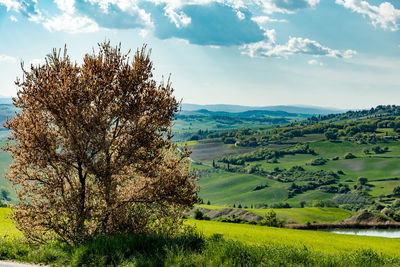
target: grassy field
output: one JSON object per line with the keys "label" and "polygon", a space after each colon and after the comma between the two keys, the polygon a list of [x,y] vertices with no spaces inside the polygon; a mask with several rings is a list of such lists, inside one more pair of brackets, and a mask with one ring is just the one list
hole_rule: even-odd
{"label": "grassy field", "polygon": [[[299,208],[277,209],[257,209],[245,208],[245,209],[263,217],[267,211],[272,210],[276,213],[279,218],[284,220],[288,223],[308,223],[306,222],[314,223],[312,222],[325,223],[338,222],[350,217],[355,214],[350,211],[337,208],[329,208],[309,207],[304,208]],[[203,205],[196,205],[196,206],[208,209],[213,209],[230,208],[225,206],[209,205]]]}
{"label": "grassy field", "polygon": [[0,208],[0,237],[6,237],[4,236],[13,237],[18,237],[22,235],[20,231],[16,229],[13,223],[10,218],[8,218],[9,215],[11,211],[11,209],[7,208]]}
{"label": "grassy field", "polygon": [[[222,170],[207,177],[200,177],[199,184],[201,189],[199,194],[205,203],[209,200],[211,204],[220,205],[226,205],[233,206],[233,204],[250,205],[262,204],[264,203],[279,202],[287,199],[287,188],[291,185],[287,184],[279,183],[273,180],[258,176],[249,174],[240,174],[223,171]],[[253,190],[256,186],[267,184],[270,186],[262,190],[254,191]]]}
{"label": "grassy field", "polygon": [[[199,231],[203,232],[206,236],[210,236],[214,234],[221,234],[227,239],[237,240],[248,244],[259,245],[267,245],[305,247],[311,250],[330,254],[334,253],[351,252],[360,248],[370,248],[378,252],[394,256],[400,256],[400,252],[398,248],[400,245],[400,239],[396,239],[372,237],[343,235],[314,231],[298,230],[275,228],[242,224],[232,224],[208,221],[188,220],[184,222],[189,225],[195,225]],[[10,219],[6,218],[11,209],[6,208],[0,208],[0,237],[8,236],[9,237],[20,237],[21,233],[14,226]],[[320,215],[323,210],[314,209]],[[307,210],[310,214],[313,209]],[[294,214],[297,211],[293,209]]]}
{"label": "grassy field", "polygon": [[376,237],[358,236],[336,234],[318,231],[298,230],[249,225],[245,224],[237,224],[208,221],[186,220],[186,224],[196,226],[198,230],[203,232],[208,236],[215,234],[222,234],[224,238],[241,241],[248,244],[265,245],[276,245],[274,246],[284,245],[293,246],[301,248],[306,247],[310,250],[329,254],[334,253],[352,252],[358,249],[372,249],[378,252],[394,256],[400,256],[400,239],[396,239]]}
{"label": "grassy field", "polygon": [[[341,170],[345,174],[340,176],[340,182],[348,184],[351,189],[356,183],[359,177],[365,177],[370,181],[371,189],[368,193],[373,197],[391,194],[394,186],[399,185],[399,181],[375,181],[400,177],[400,142],[393,141],[377,144],[383,147],[389,147],[389,151],[381,154],[372,153],[368,154],[363,153],[365,149],[371,150],[376,145],[368,144],[359,144],[347,141],[333,142],[323,140],[321,133],[294,138],[292,140],[308,142],[311,149],[315,151],[317,155],[305,154],[287,155],[278,159],[278,163],[270,163],[265,160],[249,162],[245,163],[249,165],[260,165],[265,171],[273,172],[276,167],[287,170],[295,166],[302,166],[305,170],[312,171],[320,170],[337,172]],[[247,206],[265,204],[269,205],[280,202],[286,202],[293,206],[298,207],[300,202],[305,201],[310,205],[312,201],[332,199],[336,194],[312,190],[298,194],[292,198],[288,198],[288,189],[291,183],[280,183],[268,178],[244,173],[235,173],[223,171],[217,171],[206,177],[201,177],[199,183],[201,188],[200,195],[204,201],[211,201],[211,204],[230,206],[241,204]],[[260,148],[239,148],[216,141],[212,143],[200,141],[194,148],[193,159],[204,163],[204,166],[211,166],[212,160],[216,160],[223,155],[234,155],[245,153],[245,149],[252,150]],[[319,166],[314,166],[310,164],[313,160],[321,157],[329,160],[326,164]],[[353,159],[344,159],[345,153],[351,153],[357,157]],[[252,190],[258,185],[268,185],[267,188],[257,191]],[[337,156],[339,160],[331,160]],[[227,165],[218,162],[218,164]]]}

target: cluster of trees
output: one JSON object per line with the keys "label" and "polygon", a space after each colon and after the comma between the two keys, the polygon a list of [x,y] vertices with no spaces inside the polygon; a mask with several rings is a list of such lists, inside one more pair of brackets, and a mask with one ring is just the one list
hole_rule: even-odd
{"label": "cluster of trees", "polygon": [[370,110],[348,111],[344,113],[339,114],[335,114],[323,115],[313,116],[307,119],[309,123],[315,123],[325,121],[330,121],[328,122],[346,120],[364,118],[372,118],[386,116],[400,116],[400,106],[392,105],[380,105],[375,108],[371,108]]}
{"label": "cluster of trees", "polygon": [[264,160],[275,160],[286,155],[305,154],[316,154],[315,151],[310,148],[308,144],[298,144],[291,148],[277,150],[267,149],[260,149],[252,152],[246,153],[240,155],[234,156],[223,157],[218,160],[220,162],[227,163],[235,165],[243,165],[247,162],[250,162]]}
{"label": "cluster of trees", "polygon": [[10,195],[9,191],[5,189],[1,189],[0,192],[0,207],[4,207],[7,206],[8,202],[11,201]]}
{"label": "cluster of trees", "polygon": [[[339,180],[339,176],[332,172],[322,171],[324,170],[316,171],[289,171],[282,171],[277,177],[278,181],[285,182],[292,182],[291,186],[288,189],[288,198],[292,198],[296,195],[303,193],[307,191],[317,189],[324,192],[333,193],[342,192],[346,192],[350,190],[347,186],[343,186],[342,184],[336,185],[337,181]],[[306,181],[308,183],[296,184],[296,182],[303,182]]]}

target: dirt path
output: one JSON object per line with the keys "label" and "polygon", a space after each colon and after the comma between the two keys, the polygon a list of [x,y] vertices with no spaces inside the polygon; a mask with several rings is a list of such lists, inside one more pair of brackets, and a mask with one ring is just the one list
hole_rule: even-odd
{"label": "dirt path", "polygon": [[[40,265],[34,265],[22,263],[12,262],[0,261],[0,267],[37,267]],[[43,266],[45,265],[41,265],[39,266]]]}

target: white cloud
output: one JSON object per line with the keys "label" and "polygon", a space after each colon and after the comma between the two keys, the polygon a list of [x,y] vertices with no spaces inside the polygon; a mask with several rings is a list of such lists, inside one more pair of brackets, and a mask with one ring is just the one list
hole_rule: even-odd
{"label": "white cloud", "polygon": [[68,14],[73,14],[75,11],[74,3],[75,5],[75,0],[54,0],[59,9]]}
{"label": "white cloud", "polygon": [[241,48],[245,51],[241,52],[250,56],[251,57],[288,57],[297,54],[306,54],[316,56],[325,56],[339,58],[349,58],[356,54],[356,51],[352,50],[347,50],[343,52],[326,47],[315,41],[307,38],[295,37],[290,37],[289,41],[284,45],[277,45],[272,41],[262,41],[245,45]]}
{"label": "white cloud", "polygon": [[18,20],[15,16],[11,15],[10,18],[10,20],[14,22],[18,22]]}
{"label": "white cloud", "polygon": [[19,2],[14,0],[0,0],[0,5],[2,5],[6,6],[7,10],[7,11],[14,10],[12,11],[17,11],[19,10],[21,6]]}
{"label": "white cloud", "polygon": [[265,30],[264,36],[268,38],[267,40],[269,41],[267,42],[274,43],[276,42],[276,33],[275,29],[271,29],[269,30]]}
{"label": "white cloud", "polygon": [[236,11],[238,12],[236,13],[238,18],[241,20],[244,20],[246,18],[245,14],[240,11]]}
{"label": "white cloud", "polygon": [[323,66],[323,63],[318,61],[314,59],[310,60],[307,62],[307,63],[311,65],[316,65]]}
{"label": "white cloud", "polygon": [[352,10],[352,11],[363,15],[369,17],[369,18],[374,26],[379,26],[383,29],[388,30],[395,31],[399,29],[400,21],[400,10],[395,8],[391,3],[387,2],[382,2],[379,6],[375,6],[370,4],[366,1],[358,0],[336,0],[336,3],[345,7]]}
{"label": "white cloud", "polygon": [[46,62],[47,61],[43,58],[39,59],[32,59],[29,63],[29,65],[36,65],[34,66],[40,65],[44,65]]}
{"label": "white cloud", "polygon": [[191,18],[187,16],[184,12],[180,11],[179,13],[174,9],[170,7],[168,7],[167,9],[166,7],[165,14],[168,18],[169,16],[170,21],[174,23],[178,29],[186,26],[190,24],[191,22]]}
{"label": "white cloud", "polygon": [[6,55],[0,55],[0,63],[3,62],[10,62],[8,63],[13,62],[17,62],[17,59],[13,57]]}
{"label": "white cloud", "polygon": [[279,13],[293,14],[294,13],[300,9],[307,8],[315,8],[316,6],[320,1],[321,0],[255,0],[254,2],[258,5],[263,7],[263,10],[266,14]]}
{"label": "white cloud", "polygon": [[96,32],[99,28],[97,24],[92,20],[86,17],[74,16],[64,13],[65,14],[48,19],[42,23],[45,28],[50,31],[62,31],[70,33],[85,33]]}
{"label": "white cloud", "polygon": [[281,19],[275,19],[268,16],[259,16],[255,17],[251,17],[253,18],[251,19],[259,24],[264,24],[272,22],[288,22],[287,20]]}

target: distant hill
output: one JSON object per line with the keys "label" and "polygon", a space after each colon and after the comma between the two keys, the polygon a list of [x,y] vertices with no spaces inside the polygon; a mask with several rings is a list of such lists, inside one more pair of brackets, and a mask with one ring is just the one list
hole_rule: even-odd
{"label": "distant hill", "polygon": [[301,114],[316,115],[320,115],[335,114],[345,112],[346,110],[313,106],[296,106],[286,105],[268,106],[260,107],[252,106],[230,105],[225,104],[205,105],[182,103],[182,111],[193,111],[205,109],[209,111],[219,112],[223,112],[238,113],[242,112],[258,110],[273,111],[281,111],[291,113]]}
{"label": "distant hill", "polygon": [[12,104],[12,99],[10,98],[0,97],[0,104]]}

